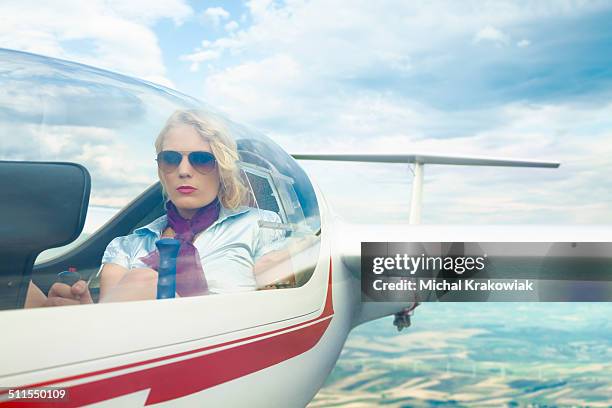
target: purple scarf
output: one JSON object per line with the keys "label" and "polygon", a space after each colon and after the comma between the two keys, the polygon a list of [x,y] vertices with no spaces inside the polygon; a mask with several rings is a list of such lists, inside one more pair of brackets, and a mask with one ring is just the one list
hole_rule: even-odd
{"label": "purple scarf", "polygon": [[[218,198],[214,201],[198,210],[196,214],[189,220],[184,219],[179,213],[175,206],[172,202],[168,201],[166,205],[168,222],[168,226],[175,232],[175,238],[181,242],[176,268],[176,292],[182,297],[201,295],[208,294],[208,286],[203,271],[198,252],[192,242],[196,235],[210,226],[214,221],[218,219],[220,208]],[[158,271],[159,265],[159,252],[156,250],[139,259],[153,269]]]}

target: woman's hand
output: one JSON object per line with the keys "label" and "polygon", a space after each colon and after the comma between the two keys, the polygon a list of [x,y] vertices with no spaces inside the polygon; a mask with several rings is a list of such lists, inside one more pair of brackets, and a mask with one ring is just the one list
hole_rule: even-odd
{"label": "woman's hand", "polygon": [[[105,264],[101,271],[100,284],[100,303],[112,302],[155,299],[157,288],[157,272],[148,268],[140,268],[129,271],[120,265],[110,264]],[[80,280],[71,286],[59,282],[52,285],[47,296],[31,281],[30,281],[24,308],[47,307],[86,304],[92,304],[93,300],[85,281]]]}
{"label": "woman's hand", "polygon": [[89,304],[93,303],[91,295],[85,281],[79,280],[71,286],[63,283],[56,283],[51,286],[46,300],[42,306],[60,306],[84,304]]}
{"label": "woman's hand", "polygon": [[129,271],[125,268],[112,264],[106,264],[101,272],[100,295],[100,303],[155,299],[157,291],[157,278],[158,274],[155,270],[148,268],[136,268]]}
{"label": "woman's hand", "polygon": [[90,292],[85,281],[80,280],[71,286],[63,283],[56,283],[52,285],[47,296],[30,280],[24,308],[30,308],[84,304],[89,304],[93,302]]}

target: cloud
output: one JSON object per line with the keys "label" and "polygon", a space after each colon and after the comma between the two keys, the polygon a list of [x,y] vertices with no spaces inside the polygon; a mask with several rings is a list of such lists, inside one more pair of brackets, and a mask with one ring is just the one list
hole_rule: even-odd
{"label": "cloud", "polygon": [[182,0],[158,0],[154,1],[148,0],[134,0],[127,2],[120,0],[106,0],[105,4],[107,8],[107,11],[122,19],[128,19],[132,21],[137,21],[150,26],[154,24],[159,20],[167,18],[172,19],[175,25],[182,25],[193,13],[191,7]]}
{"label": "cloud", "polygon": [[160,0],[152,2],[89,1],[64,0],[52,4],[26,1],[10,1],[0,3],[0,13],[3,17],[3,22],[0,26],[0,47],[15,49],[71,60],[123,73],[166,85],[173,85],[167,77],[156,35],[152,29],[153,25],[163,19],[170,19],[176,24],[180,24],[192,14],[192,9],[181,0]]}
{"label": "cloud", "polygon": [[526,39],[523,39],[518,42],[517,43],[516,45],[521,48],[528,47],[530,45],[530,41]]}
{"label": "cloud", "polygon": [[155,170],[152,165],[145,165],[146,161],[136,159],[137,154],[116,129],[85,126],[74,126],[42,124],[23,124],[0,121],[0,131],[4,134],[11,134],[15,138],[3,143],[0,149],[2,159],[19,160],[74,162],[86,165],[92,179],[92,194],[90,200],[91,205],[103,205],[117,207],[123,207],[147,187],[156,181]]}
{"label": "cloud", "polygon": [[201,14],[205,20],[210,22],[216,27],[220,25],[221,21],[226,20],[230,17],[230,13],[221,7],[211,7],[213,8],[208,8]]}
{"label": "cloud", "polygon": [[239,24],[235,21],[231,21],[224,26],[224,27],[226,31],[231,32],[236,30],[239,28]]}
{"label": "cloud", "polygon": [[[112,81],[108,81],[104,86],[100,86],[98,73],[71,63],[19,52],[0,50],[0,59],[4,70],[3,85],[0,89],[0,120],[18,123],[64,125],[85,125],[107,127],[117,127],[126,126],[141,119],[145,113],[145,107],[142,100],[133,93],[131,80],[111,73],[106,74]],[[70,75],[66,75],[66,70],[70,71]]]}
{"label": "cloud", "polygon": [[[433,167],[426,168],[425,220],[429,222],[599,222],[612,214],[606,177],[610,170],[609,98],[612,93],[609,55],[605,41],[611,14],[607,2],[569,2],[547,1],[526,4],[512,1],[486,2],[425,1],[372,3],[367,1],[323,0],[279,2],[260,0],[247,2],[247,11],[234,21],[226,9],[212,6],[201,13],[217,30],[179,58],[190,63],[190,71],[201,73],[202,99],[270,134],[289,151],[396,151],[549,158],[564,161],[559,171]],[[177,25],[188,23],[194,11],[182,1],[170,0],[153,3],[69,2],[48,6],[13,2],[0,4],[0,14],[8,17],[0,30],[0,43],[88,63],[169,84],[154,28],[166,19]],[[336,208],[351,219],[406,221],[411,176],[407,166],[308,163],[303,165],[316,177]],[[96,163],[100,175],[112,170],[107,163]],[[334,167],[351,177],[333,176],[329,169]],[[91,146],[87,154],[94,158],[101,146]]]}
{"label": "cloud", "polygon": [[[278,115],[287,116],[287,109],[291,109],[291,105],[286,104],[286,98],[298,91],[300,86],[303,82],[304,76],[308,75],[292,57],[278,54],[255,62],[246,62],[226,70],[221,73],[207,77],[205,85],[206,94],[218,101],[223,97],[229,97],[233,104],[238,100],[240,105],[250,106],[249,113],[250,118],[274,117]],[[219,109],[230,108],[221,103]],[[270,89],[269,93],[265,93],[265,89]]]}
{"label": "cloud", "polygon": [[132,79],[77,64],[20,52],[0,50],[0,69],[3,85],[0,89],[0,134],[7,135],[0,144],[0,158],[10,160],[65,161],[83,164],[92,175],[91,205],[123,206],[132,200],[156,180],[154,139],[170,113],[180,107],[192,107],[193,101]]}
{"label": "cloud", "polygon": [[[289,151],[421,152],[562,160],[561,170],[497,169],[427,166],[424,218],[425,222],[562,222],[610,222],[612,197],[599,186],[612,165],[603,145],[611,145],[609,102],[612,86],[605,73],[611,62],[600,36],[610,15],[609,5],[599,2],[580,3],[551,1],[526,4],[511,1],[459,3],[448,1],[376,4],[338,1],[279,2],[255,1],[249,3],[251,25],[241,25],[240,29],[202,44],[201,50],[215,51],[217,58],[209,61],[202,94],[205,100],[236,117],[268,132]],[[406,165],[303,163],[339,211],[353,221],[407,221],[411,178]],[[588,191],[598,191],[602,199],[593,200]]]}
{"label": "cloud", "polygon": [[509,44],[510,40],[509,36],[505,34],[499,30],[490,26],[488,26],[483,28],[477,32],[474,38],[474,43],[478,44],[482,42],[491,42],[499,46],[504,46]]}
{"label": "cloud", "polygon": [[189,61],[193,63],[190,66],[190,71],[194,72],[198,71],[202,62],[213,61],[219,58],[220,56],[219,52],[212,50],[199,50],[191,54],[181,56],[180,59],[184,61]]}
{"label": "cloud", "polygon": [[[384,151],[419,151],[448,154],[481,155],[560,161],[563,165],[558,169],[475,168],[444,166],[426,166],[423,220],[430,223],[557,223],[564,224],[587,223],[611,223],[610,204],[612,200],[612,187],[605,177],[612,169],[612,115],[612,103],[594,110],[591,106],[561,105],[538,106],[518,104],[504,108],[500,113],[505,118],[502,125],[467,137],[449,140],[415,139],[400,136],[361,142],[359,148],[369,152]],[[328,194],[350,197],[349,191],[371,191],[377,183],[375,179],[388,181],[398,173],[405,178],[387,193],[365,194],[362,199],[375,204],[368,216],[372,221],[390,217],[377,208],[395,205],[398,209],[390,216],[397,221],[407,221],[407,204],[410,191],[410,174],[401,166],[388,167],[388,174],[366,175],[366,169],[350,171],[353,177],[345,179],[340,188],[326,185]],[[343,197],[336,197],[343,207],[341,212],[356,221],[361,219],[360,214],[343,202]],[[338,149],[343,144],[339,141],[326,147],[331,150]],[[318,181],[327,184],[328,176],[321,174]]]}
{"label": "cloud", "polygon": [[[330,2],[292,2],[282,5],[271,2],[249,2],[252,23],[216,39],[211,39],[194,51],[193,55],[208,51],[215,58],[205,75],[221,79],[222,75],[234,76],[236,68],[247,63],[249,67],[279,55],[286,55],[308,72],[297,86],[304,91],[298,96],[313,94],[313,90],[332,90],[340,97],[348,93],[374,89],[405,96],[439,108],[465,109],[485,104],[510,102],[522,94],[530,97],[544,96],[569,90],[566,79],[560,75],[535,76],[551,67],[575,67],[576,75],[588,68],[578,66],[584,59],[577,55],[568,65],[567,44],[576,40],[568,37],[581,15],[601,15],[598,3],[588,3],[583,6],[552,2],[523,5],[508,1],[495,3],[413,2],[377,7],[368,2],[352,2],[349,8],[343,1],[337,0],[331,4],[338,13],[331,15],[327,12]],[[523,38],[532,33],[529,41],[538,40],[540,47],[522,47],[523,53],[491,51],[484,43],[509,44],[512,37]],[[249,115],[250,107],[223,96],[211,99],[210,88],[204,87],[203,97],[214,104],[220,101],[233,112]],[[551,42],[545,35],[554,29],[559,41]],[[602,57],[600,65],[603,69],[609,61]],[[577,53],[586,48],[576,45],[573,49]],[[275,90],[264,89],[266,95]],[[257,85],[245,84],[249,88]]]}

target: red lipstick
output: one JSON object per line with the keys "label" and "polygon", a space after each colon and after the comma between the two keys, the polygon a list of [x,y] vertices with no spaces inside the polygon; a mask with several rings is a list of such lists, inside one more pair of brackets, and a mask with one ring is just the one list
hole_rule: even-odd
{"label": "red lipstick", "polygon": [[190,194],[197,190],[198,189],[192,186],[182,185],[184,186],[179,186],[179,187],[175,189],[182,194]]}

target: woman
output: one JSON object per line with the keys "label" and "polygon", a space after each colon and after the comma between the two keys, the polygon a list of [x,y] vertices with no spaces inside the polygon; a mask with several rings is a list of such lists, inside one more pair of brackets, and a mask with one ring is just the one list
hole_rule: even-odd
{"label": "woman", "polygon": [[[237,163],[239,158],[236,145],[224,128],[197,111],[177,111],[168,120],[155,142],[159,177],[166,199],[167,214],[127,236],[115,238],[108,246],[102,259],[100,274],[100,302],[151,299],[156,298],[158,254],[154,243],[162,237],[174,237],[181,242],[177,266],[177,296],[187,296],[255,290],[256,284],[253,269],[255,261],[266,253],[279,247],[282,242],[282,231],[259,227],[259,220],[279,222],[278,214],[244,206],[247,200],[247,190],[241,180]],[[26,307],[92,303],[85,281],[80,281],[71,286],[59,283],[53,285],[47,298],[34,284],[30,285]]]}

